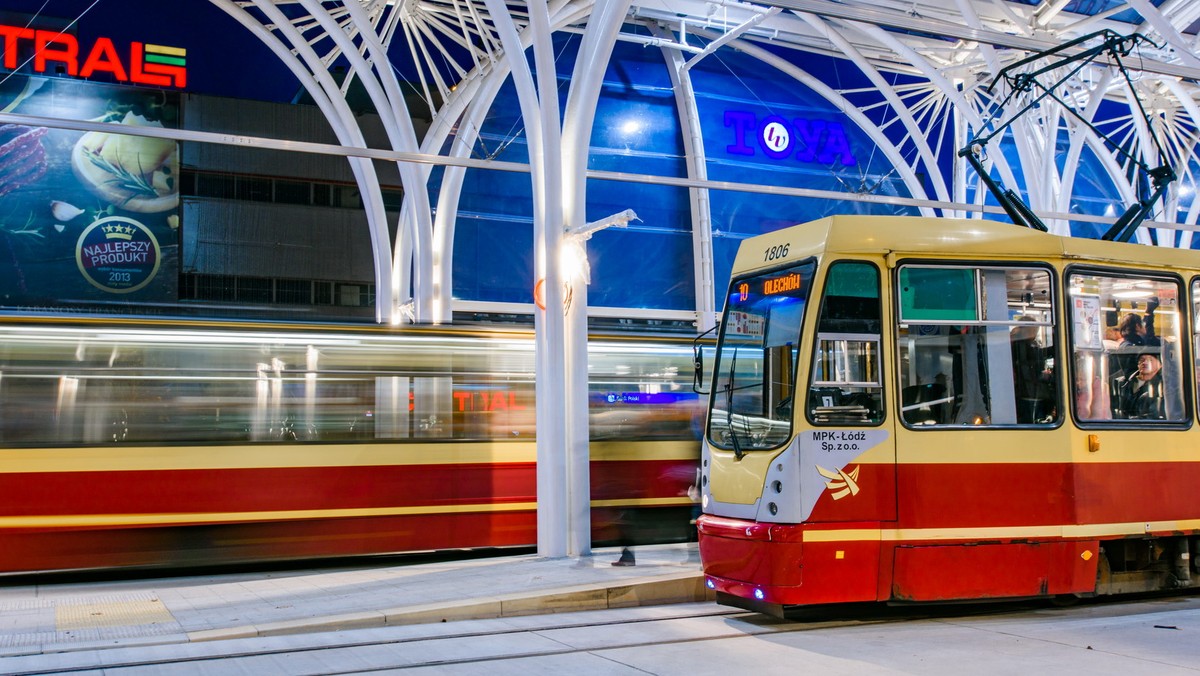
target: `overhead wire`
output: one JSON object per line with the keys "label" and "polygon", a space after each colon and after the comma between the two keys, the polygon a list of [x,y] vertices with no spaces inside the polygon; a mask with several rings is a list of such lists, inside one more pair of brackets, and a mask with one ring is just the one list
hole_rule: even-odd
{"label": "overhead wire", "polygon": [[[0,86],[5,83],[27,65],[36,58],[39,52],[35,51],[35,53],[22,62],[15,68],[4,76],[0,81]],[[61,35],[67,30],[75,26],[83,16],[93,9],[102,0],[93,0],[89,6],[67,24],[59,33]],[[31,16],[29,21],[23,28],[27,28],[35,22],[40,17],[51,0],[45,0],[40,8]]]}

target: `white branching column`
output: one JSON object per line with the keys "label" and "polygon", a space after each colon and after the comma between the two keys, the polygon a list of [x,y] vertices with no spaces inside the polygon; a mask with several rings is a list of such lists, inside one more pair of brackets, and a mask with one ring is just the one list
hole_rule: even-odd
{"label": "white branching column", "polygon": [[538,552],[540,556],[557,557],[568,555],[566,432],[567,403],[563,295],[558,257],[563,237],[561,192],[558,183],[561,173],[560,118],[548,13],[544,2],[531,0],[529,30],[537,73],[536,81],[526,59],[510,57],[524,52],[521,38],[503,0],[487,0],[487,6],[509,61],[525,127],[530,159],[534,217],[535,283],[544,301],[535,313],[537,456],[537,500]]}

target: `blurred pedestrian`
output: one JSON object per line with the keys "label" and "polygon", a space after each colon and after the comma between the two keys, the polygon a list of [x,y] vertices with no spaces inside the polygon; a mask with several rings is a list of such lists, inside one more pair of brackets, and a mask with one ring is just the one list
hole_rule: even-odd
{"label": "blurred pedestrian", "polygon": [[702,475],[701,468],[697,465],[693,484],[688,487],[687,494],[692,503],[692,508],[689,526],[689,541],[686,546],[688,551],[685,563],[696,563],[700,562],[698,547],[698,539],[697,522],[702,512],[702,489],[701,485]]}
{"label": "blurred pedestrian", "polygon": [[634,510],[626,508],[619,511],[614,523],[616,528],[618,541],[622,548],[619,559],[612,562],[612,566],[636,566],[636,561],[632,547],[635,543],[634,532]]}
{"label": "blurred pedestrian", "polygon": [[619,559],[610,564],[614,566],[636,566],[635,556],[632,550],[629,546],[622,546],[621,555]]}

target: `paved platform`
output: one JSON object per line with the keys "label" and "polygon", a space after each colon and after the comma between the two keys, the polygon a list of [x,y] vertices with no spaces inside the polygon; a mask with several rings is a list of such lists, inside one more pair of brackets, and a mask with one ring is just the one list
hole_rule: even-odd
{"label": "paved platform", "polygon": [[584,558],[547,559],[529,555],[406,565],[313,570],[296,570],[66,584],[0,586],[0,656],[30,655],[102,648],[182,643],[400,625],[712,600],[712,593],[704,587],[694,544],[637,547],[635,567],[615,567],[618,549],[600,549]]}

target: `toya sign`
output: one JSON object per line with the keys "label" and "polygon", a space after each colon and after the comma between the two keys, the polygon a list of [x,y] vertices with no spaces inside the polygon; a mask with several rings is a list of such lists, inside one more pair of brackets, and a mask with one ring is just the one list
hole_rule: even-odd
{"label": "toya sign", "polygon": [[32,69],[39,74],[60,66],[67,75],[86,78],[107,72],[117,82],[156,86],[182,88],[186,86],[186,49],[133,42],[125,50],[119,50],[111,39],[102,37],[89,44],[81,44],[78,37],[52,30],[43,30],[0,24],[0,47],[3,51],[3,67],[14,71],[19,65],[19,53],[32,49]]}
{"label": "toya sign", "polygon": [[789,119],[776,115],[768,115],[760,120],[753,112],[730,110],[724,112],[724,126],[732,129],[734,142],[726,147],[727,152],[733,155],[754,156],[760,151],[770,159],[781,160],[792,158],[801,162],[814,162],[826,165],[838,163],[845,166],[856,165],[856,159],[851,151],[849,141],[841,124],[832,121],[800,118]]}

